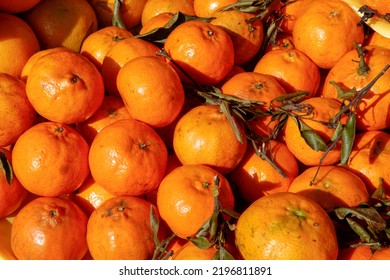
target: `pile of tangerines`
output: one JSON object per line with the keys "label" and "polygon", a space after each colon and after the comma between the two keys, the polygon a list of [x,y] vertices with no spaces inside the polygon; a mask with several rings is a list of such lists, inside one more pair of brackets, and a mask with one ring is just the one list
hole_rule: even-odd
{"label": "pile of tangerines", "polygon": [[7,237],[15,259],[384,259],[390,259],[388,216],[390,189],[390,69],[390,31],[377,32],[375,22],[388,23],[390,10],[387,1],[298,0],[293,1],[179,0],[2,0],[0,4],[0,202],[0,218],[13,217],[12,229],[1,234]]}

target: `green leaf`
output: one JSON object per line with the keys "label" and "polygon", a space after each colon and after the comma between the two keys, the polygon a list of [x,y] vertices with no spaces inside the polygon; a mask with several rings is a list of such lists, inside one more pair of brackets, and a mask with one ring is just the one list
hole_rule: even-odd
{"label": "green leaf", "polygon": [[335,209],[335,213],[339,219],[344,219],[348,216],[356,217],[359,219],[363,220],[367,223],[369,231],[376,232],[381,231],[386,229],[386,222],[377,211],[376,209],[372,207],[366,208],[347,208],[341,207],[343,208],[339,208]]}
{"label": "green leaf", "polygon": [[164,27],[154,29],[144,34],[139,34],[134,36],[134,38],[140,38],[147,41],[157,44],[161,44],[162,45],[164,44],[166,39],[171,32],[178,26],[186,21],[197,20],[207,21],[208,22],[212,20],[214,18],[204,18],[183,14],[185,13],[177,12],[173,17]]}
{"label": "green leaf", "polygon": [[214,256],[214,260],[235,260],[234,258],[224,247],[220,247],[217,251],[215,255]]}
{"label": "green leaf", "polygon": [[353,98],[356,94],[357,92],[355,87],[354,87],[350,90],[346,90],[342,89],[342,87],[335,82],[334,81],[330,81],[330,84],[336,87],[337,94],[337,98],[341,100]]}
{"label": "green leaf", "polygon": [[338,122],[335,130],[331,138],[331,141],[335,141],[341,138],[341,133],[343,129],[343,124],[342,126],[341,122]]}
{"label": "green leaf", "polygon": [[295,103],[299,102],[300,101],[305,97],[309,95],[309,92],[305,91],[296,91],[298,92],[284,94],[272,100],[272,102],[282,102],[289,101]]}
{"label": "green leaf", "polygon": [[201,249],[206,249],[213,245],[206,237],[196,237],[192,238],[192,237],[188,239],[196,246]]}
{"label": "green leaf", "polygon": [[352,150],[354,142],[356,130],[356,117],[354,113],[351,113],[349,117],[347,124],[344,127],[341,133],[342,144],[341,149],[340,161],[343,166],[347,165],[348,160]]}
{"label": "green leaf", "polygon": [[13,170],[11,164],[8,160],[5,153],[2,151],[0,151],[0,169],[3,173],[5,177],[8,184],[11,185],[13,180]]}
{"label": "green leaf", "polygon": [[301,136],[305,139],[306,142],[313,150],[318,151],[327,151],[328,148],[326,144],[322,138],[313,130],[307,125],[297,117],[293,117],[297,124],[300,131]]}

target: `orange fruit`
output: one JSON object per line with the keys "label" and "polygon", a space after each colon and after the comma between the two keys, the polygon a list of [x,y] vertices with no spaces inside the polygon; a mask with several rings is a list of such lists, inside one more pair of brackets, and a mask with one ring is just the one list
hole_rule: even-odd
{"label": "orange fruit", "polygon": [[353,172],[363,179],[370,194],[371,194],[379,187],[381,178],[383,179],[383,190],[388,197],[390,194],[390,183],[389,166],[390,144],[390,134],[383,131],[369,131],[356,134],[353,147],[348,161],[346,167],[349,170]]}
{"label": "orange fruit", "polygon": [[35,53],[28,59],[23,68],[21,74],[20,79],[26,83],[27,81],[28,76],[33,66],[38,59],[45,55],[58,50],[68,50],[64,47],[55,47],[53,48],[52,48],[41,50]]}
{"label": "orange fruit", "polygon": [[[271,75],[254,72],[243,72],[235,75],[222,84],[221,89],[222,93],[255,102],[263,102],[263,105],[259,105],[259,110],[266,112],[270,107],[273,100],[282,95],[286,94],[285,90]],[[268,123],[271,119],[270,115],[269,116],[261,117],[248,121],[249,126],[253,132],[259,135],[268,135],[273,129],[273,125],[268,125]]]}
{"label": "orange fruit", "polygon": [[88,221],[87,230],[87,240],[90,253],[93,259],[117,260],[121,259],[136,260],[144,260],[151,259],[155,247],[152,228],[150,221],[150,213],[152,204],[141,198],[130,196],[117,196],[102,203],[97,209],[93,211]]}
{"label": "orange fruit", "polygon": [[266,260],[336,260],[338,253],[338,243],[335,228],[332,221],[326,212],[314,201],[301,195],[287,192],[280,193],[264,196],[252,203],[240,216],[236,225],[236,243],[237,247],[244,259],[249,260],[261,259]]}
{"label": "orange fruit", "polygon": [[176,124],[173,137],[173,145],[174,151],[180,161],[183,165],[192,164],[203,164],[211,167],[224,174],[228,173],[238,165],[245,153],[247,145],[243,123],[237,117],[236,120],[238,130],[242,136],[242,143],[237,138],[237,136],[225,114],[220,110],[219,106],[211,105],[201,105],[195,107],[183,115]]}
{"label": "orange fruit", "polygon": [[215,12],[229,5],[233,4],[237,2],[237,0],[194,0],[193,3],[194,9],[196,16],[205,18],[212,17]]}
{"label": "orange fruit", "polygon": [[390,48],[390,38],[385,37],[381,35],[381,34],[377,32],[373,32],[373,33],[369,35],[369,37],[365,40],[364,45],[366,46],[370,46],[374,45],[383,47],[388,48]]}
{"label": "orange fruit", "polygon": [[[144,7],[147,0],[125,0],[120,2],[119,14],[127,30],[135,27],[141,23],[141,18]],[[116,0],[88,0],[95,12],[98,19],[99,24],[99,28],[102,28],[110,26],[113,24],[114,8]]]}
{"label": "orange fruit", "polygon": [[142,25],[142,27],[139,32],[140,35],[147,33],[157,28],[161,28],[165,26],[175,15],[174,13],[168,12],[162,12],[153,17],[146,21],[144,25]]}
{"label": "orange fruit", "polygon": [[291,34],[295,23],[297,19],[311,2],[313,2],[313,0],[296,0],[298,1],[293,1],[285,3],[286,4],[282,6],[281,11],[283,17],[280,28],[284,32],[289,33]]}
{"label": "orange fruit", "polygon": [[380,250],[376,250],[372,256],[370,260],[390,260],[390,249],[389,247],[385,247]]}
{"label": "orange fruit", "polygon": [[137,38],[130,37],[120,41],[113,45],[109,50],[103,60],[101,68],[101,72],[107,94],[119,96],[116,82],[119,71],[123,66],[127,62],[137,57],[144,56],[154,56],[160,50],[157,46],[147,41]]}
{"label": "orange fruit", "polygon": [[212,191],[216,175],[219,179],[219,199],[222,209],[234,209],[234,196],[228,181],[223,175],[213,168],[199,164],[191,164],[177,167],[163,178],[159,186],[157,194],[157,207],[162,219],[168,226],[178,237],[185,238],[194,236],[201,227],[211,216],[214,210],[214,197]]}
{"label": "orange fruit", "polygon": [[275,140],[271,140],[266,146],[266,153],[268,157],[284,174],[284,176],[279,173],[271,164],[271,163],[262,158],[257,154],[252,146],[248,146],[246,154],[237,167],[229,173],[229,177],[232,182],[234,182],[239,196],[247,203],[251,203],[261,197],[273,193],[282,192],[286,192],[294,178],[298,175],[298,165],[297,161],[285,144]]}
{"label": "orange fruit", "polygon": [[246,65],[258,53],[262,45],[264,37],[264,33],[262,21],[259,19],[251,20],[257,15],[237,10],[228,10],[226,11],[215,12],[213,15],[214,18],[211,22],[212,24],[223,27],[224,29],[229,35],[232,40],[234,49],[234,63],[237,65]]}
{"label": "orange fruit", "polygon": [[87,143],[91,144],[96,135],[105,127],[110,124],[118,120],[131,118],[131,117],[122,99],[116,96],[105,96],[102,104],[94,114],[86,120],[75,125],[76,130],[83,136]]}
{"label": "orange fruit", "polygon": [[104,94],[104,86],[102,77],[94,65],[86,58],[80,54],[72,52],[68,50],[57,50],[45,55],[41,57],[34,63],[32,68],[29,72],[26,84],[26,90],[27,96],[32,105],[39,114],[50,121],[72,124],[84,121],[93,115],[103,102]]}
{"label": "orange fruit", "polygon": [[[377,46],[368,46],[364,48],[364,59],[369,69],[365,71],[360,65],[358,52],[355,50],[351,50],[341,58],[329,72],[325,79],[322,91],[322,96],[326,97],[337,98],[338,96],[336,87],[329,82],[335,82],[345,90],[351,90],[353,89],[360,90],[372,81],[383,69],[390,61],[390,49]],[[366,94],[356,109],[356,125],[359,130],[381,130],[390,127],[390,114],[388,114],[390,105],[390,97],[389,93],[390,83],[390,71],[386,71],[382,77],[378,79]]]}
{"label": "orange fruit", "polygon": [[75,202],[88,216],[105,201],[115,196],[111,194],[105,189],[100,185],[95,182],[92,176],[88,176],[84,182],[79,188],[69,195],[69,199]]}
{"label": "orange fruit", "polygon": [[174,13],[172,14],[179,12],[183,13],[187,15],[195,15],[193,4],[193,0],[147,0],[142,13],[141,22],[144,26],[146,22],[155,16],[161,13],[167,12]]}
{"label": "orange fruit", "polygon": [[[329,212],[339,207],[358,207],[360,203],[366,203],[369,201],[370,197],[365,184],[360,177],[349,171],[341,167],[335,166],[321,166],[320,168],[316,167],[309,167],[293,179],[288,190],[290,192],[301,194],[317,202],[325,211]],[[312,184],[310,183],[314,180]]]}
{"label": "orange fruit", "polygon": [[353,49],[353,42],[362,43],[364,39],[364,34],[363,27],[356,24],[361,20],[356,13],[348,4],[343,1],[335,0],[328,0],[326,1],[314,1],[308,5],[296,20],[292,32],[294,45],[299,50],[305,53],[319,68],[330,69],[344,54]]}
{"label": "orange fruit", "polygon": [[[117,77],[117,87],[120,94],[131,117],[144,122],[154,127],[163,127],[168,125],[174,121],[179,114],[183,106],[185,98],[184,90],[179,76],[175,70],[166,62],[155,56],[144,56],[133,59],[125,64],[120,70]],[[164,81],[160,82],[163,76]]]}
{"label": "orange fruit", "polygon": [[42,0],[3,0],[1,1],[0,2],[0,11],[7,13],[13,13],[11,14],[21,13],[26,11],[32,8],[40,2]]}
{"label": "orange fruit", "polygon": [[38,39],[42,49],[57,47],[62,46],[74,51],[78,53],[84,39],[89,35],[97,30],[98,24],[95,12],[89,3],[85,0],[41,0],[38,4],[24,14],[23,17],[27,21],[34,31]]}
{"label": "orange fruit", "polygon": [[88,249],[86,239],[87,223],[88,219],[85,213],[73,202],[65,198],[53,197],[38,197],[30,202],[19,211],[14,220],[11,231],[11,247],[15,256],[19,259],[64,260],[68,259],[73,260],[81,260],[86,254]]}
{"label": "orange fruit", "polygon": [[390,12],[389,2],[385,0],[360,0],[361,6],[366,5],[368,5],[371,9],[375,10],[380,13],[380,14],[385,15]]}
{"label": "orange fruit", "polygon": [[219,82],[229,73],[233,66],[234,62],[234,48],[232,40],[226,31],[220,27],[205,21],[196,20],[193,20],[182,23],[177,27],[167,36],[164,47],[168,54],[180,68],[179,73],[183,81],[188,82],[188,78],[182,73],[181,69],[197,83],[202,84],[215,85]]}
{"label": "orange fruit", "polygon": [[57,196],[70,193],[79,188],[89,174],[88,161],[88,145],[84,139],[75,129],[70,126],[63,124],[51,122],[43,122],[37,124],[30,128],[21,135],[16,142],[12,150],[13,168],[15,175],[23,186],[32,193],[41,196]]}
{"label": "orange fruit", "polygon": [[132,37],[132,33],[125,29],[114,26],[109,26],[100,29],[86,37],[81,46],[80,53],[89,59],[96,67],[100,72],[104,58],[113,45],[122,40],[126,38]]}
{"label": "orange fruit", "polygon": [[12,170],[12,155],[10,151],[0,147],[0,163],[1,161],[0,170],[0,187],[0,219],[5,217],[13,212],[20,207],[27,196],[28,192],[20,183],[17,178],[13,177],[10,185],[7,179],[9,175],[8,171],[5,171],[7,167],[6,168],[5,164],[7,160]]}
{"label": "orange fruit", "polygon": [[140,121],[132,119],[119,120],[103,128],[96,136],[91,145],[89,155],[89,164],[91,173],[96,183],[100,184],[109,192],[115,195],[143,195],[157,188],[164,175],[167,163],[168,151],[163,141],[152,127]]}
{"label": "orange fruit", "polygon": [[[335,129],[324,124],[327,123],[339,112],[341,104],[338,100],[331,98],[313,97],[302,101],[301,103],[311,106],[312,112],[309,116],[305,116],[300,120],[321,138],[322,138],[325,144],[329,143],[330,140],[335,131]],[[309,166],[317,166],[324,155],[325,151],[313,149],[301,135],[300,129],[296,121],[291,117],[289,117],[285,125],[284,134],[285,143],[294,156],[303,164]],[[340,151],[341,147],[338,143],[334,148],[327,153],[322,162],[322,165],[331,165],[337,163],[340,159]]]}
{"label": "orange fruit", "polygon": [[32,55],[40,50],[39,42],[35,34],[29,25],[19,17],[15,15],[0,12],[0,25],[7,28],[1,28],[0,31],[0,49],[1,56],[0,63],[0,72],[9,74],[19,79],[22,71],[25,64]]}
{"label": "orange fruit", "polygon": [[29,101],[26,95],[25,87],[25,83],[11,75],[4,73],[0,73],[0,143],[0,147],[4,147],[15,143],[18,137],[25,131],[33,125],[36,118],[36,113]]}
{"label": "orange fruit", "polygon": [[373,254],[371,251],[370,246],[356,246],[358,247],[354,247],[340,248],[339,251],[337,259],[340,260],[367,260],[371,259]]}
{"label": "orange fruit", "polygon": [[[198,247],[193,243],[191,241],[187,241],[187,243],[182,246],[178,251],[173,254],[171,259],[174,260],[214,260],[216,256],[218,259],[218,249],[216,246],[212,246],[206,249],[202,249]],[[224,249],[226,250],[235,257],[234,259],[237,259],[237,250],[234,246],[228,243],[224,243]]]}
{"label": "orange fruit", "polygon": [[276,79],[279,84],[283,86],[287,93],[294,93],[299,90],[308,92],[307,98],[312,97],[315,95],[319,87],[321,79],[320,72],[316,64],[301,51],[294,49],[275,49],[264,54],[256,64],[253,72],[256,72],[270,75]]}

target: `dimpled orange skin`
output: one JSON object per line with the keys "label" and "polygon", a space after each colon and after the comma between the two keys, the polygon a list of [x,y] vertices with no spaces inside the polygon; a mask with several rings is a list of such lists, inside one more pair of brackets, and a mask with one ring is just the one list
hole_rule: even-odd
{"label": "dimpled orange skin", "polygon": [[215,169],[224,174],[228,173],[236,167],[244,156],[248,143],[244,133],[244,127],[240,120],[236,119],[238,129],[243,137],[243,143],[239,142],[233,129],[225,114],[221,112],[219,106],[209,105],[201,105],[195,107],[181,117],[175,127],[173,138],[173,148],[178,158],[183,165],[188,164],[205,164]]}
{"label": "dimpled orange skin", "polygon": [[[194,79],[196,83],[202,84],[215,85],[223,79],[230,71],[234,64],[234,50],[233,43],[227,32],[220,27],[207,22],[195,20],[186,22],[181,24],[170,33],[165,42],[164,47],[170,57],[190,76]],[[181,74],[183,81],[188,82],[187,78]]]}
{"label": "dimpled orange skin", "polygon": [[104,86],[102,77],[94,65],[86,57],[68,50],[57,50],[43,56],[38,59],[30,70],[26,84],[26,91],[28,99],[39,114],[48,120],[68,124],[72,124],[84,121],[94,114],[101,105],[104,97]]}
{"label": "dimpled orange skin", "polygon": [[134,260],[146,260],[152,258],[155,247],[152,228],[150,221],[150,214],[152,203],[138,197],[128,196],[116,196],[106,201],[92,213],[89,219],[87,227],[87,239],[89,250],[93,259],[108,260],[117,260],[121,259]]}
{"label": "dimpled orange skin", "polygon": [[91,145],[89,155],[89,164],[91,173],[96,182],[104,187],[106,190],[115,195],[140,195],[145,194],[157,188],[164,175],[168,158],[168,151],[163,141],[155,131],[148,125],[140,121],[132,119],[119,120],[107,126],[98,133]]}
{"label": "dimpled orange skin", "polygon": [[25,83],[18,79],[6,73],[0,73],[0,147],[4,147],[15,143],[18,137],[34,124],[36,117],[36,113],[34,109],[27,98],[25,90]]}
{"label": "dimpled orange skin", "polygon": [[15,175],[24,187],[32,193],[41,196],[57,196],[70,193],[80,187],[89,174],[88,159],[88,154],[89,146],[82,136],[72,127],[64,124],[49,122],[43,122],[33,126],[20,136],[16,142],[12,150],[13,168]]}
{"label": "dimpled orange skin", "polygon": [[212,191],[212,187],[215,182],[215,177],[218,176],[219,180],[219,200],[223,209],[234,209],[234,196],[228,180],[221,174],[215,170],[204,165],[196,164],[178,166],[167,175],[162,180],[158,189],[157,198],[157,207],[162,218],[173,232],[181,238],[186,238],[195,235],[206,220],[210,218],[214,210],[214,199]]}
{"label": "dimpled orange skin", "polygon": [[88,249],[87,245],[86,236],[88,218],[84,212],[73,202],[65,198],[53,197],[38,197],[30,202],[19,211],[15,218],[11,231],[11,246],[14,253],[18,259],[65,260],[81,260],[86,254]]}
{"label": "dimpled orange skin", "polygon": [[[308,197],[314,200],[324,208],[328,213],[338,207],[358,207],[360,203],[364,203],[369,202],[369,194],[365,184],[360,177],[340,166],[321,166],[320,168],[316,167],[309,167],[295,178],[290,185],[288,191],[300,194]],[[310,182],[314,180],[312,184]]]}
{"label": "dimpled orange skin", "polygon": [[338,253],[338,243],[335,229],[332,221],[326,212],[317,203],[310,199],[301,195],[285,192],[265,196],[255,201],[242,213],[237,222],[236,229],[236,243],[237,247],[244,259],[251,260],[336,260]]}

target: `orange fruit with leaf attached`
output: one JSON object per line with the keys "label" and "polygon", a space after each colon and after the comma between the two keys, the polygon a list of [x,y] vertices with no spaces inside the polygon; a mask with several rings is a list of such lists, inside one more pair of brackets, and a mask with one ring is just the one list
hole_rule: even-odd
{"label": "orange fruit with leaf attached", "polygon": [[87,230],[87,235],[86,235],[89,251],[93,259],[102,260],[120,260],[118,259],[144,260],[151,259],[155,248],[152,226],[150,223],[150,215],[152,204],[144,199],[132,196],[117,196],[102,203],[97,209],[93,211],[88,221]]}
{"label": "orange fruit with leaf attached", "polygon": [[220,173],[216,170],[210,167],[199,164],[190,164],[177,167],[163,178],[159,186],[157,196],[157,208],[162,218],[173,232],[180,238],[187,238],[195,235],[201,227],[212,215],[215,207],[214,186],[218,177],[218,198],[221,205],[222,209],[234,209],[234,196],[228,180]]}
{"label": "orange fruit with leaf attached", "polygon": [[88,219],[85,213],[72,201],[64,198],[54,197],[38,197],[27,204],[19,211],[14,220],[11,231],[11,247],[13,252],[18,259],[41,260],[81,260],[86,254],[88,250],[86,238],[87,226]]}
{"label": "orange fruit with leaf attached", "polygon": [[33,125],[37,114],[26,96],[25,83],[15,77],[5,73],[0,73],[0,143],[0,147],[3,147],[14,144],[21,134]]}
{"label": "orange fruit with leaf attached", "polygon": [[114,26],[108,26],[98,30],[86,37],[81,46],[80,53],[89,59],[96,67],[100,71],[104,59],[107,53],[112,47],[116,43],[126,38],[129,38],[133,36],[131,32],[125,29]]}
{"label": "orange fruit with leaf attached", "polygon": [[[220,27],[205,21],[197,20],[192,20],[183,23],[176,27],[167,37],[164,46],[167,53],[175,63],[176,70],[179,72],[183,81],[187,83],[192,82],[199,84],[215,85],[223,79],[230,71],[234,63],[234,48],[232,40],[226,31]],[[188,76],[192,77],[190,82]]]}
{"label": "orange fruit with leaf attached", "polygon": [[85,57],[80,54],[64,49],[59,49],[42,56],[35,62],[29,72],[26,84],[26,91],[28,99],[36,111],[42,116],[51,121],[72,124],[84,121],[93,115],[103,102],[104,94],[104,86],[102,77],[94,65]]}
{"label": "orange fruit with leaf attached", "polygon": [[0,12],[0,24],[3,28],[0,29],[0,38],[3,38],[0,42],[0,51],[1,55],[0,62],[0,72],[8,74],[20,79],[21,71],[28,60],[32,55],[40,50],[40,46],[36,35],[30,26],[22,19],[16,15]]}
{"label": "orange fruit with leaf attached", "polygon": [[319,87],[321,79],[320,72],[316,64],[301,51],[294,49],[275,49],[264,54],[256,64],[253,72],[256,72],[270,75],[276,79],[279,84],[283,86],[287,93],[294,93],[298,91],[306,91],[308,94],[306,98],[313,97],[316,93]]}
{"label": "orange fruit with leaf attached", "polygon": [[[125,64],[120,70],[117,77],[117,88],[128,111],[132,118],[142,121],[154,127],[163,127],[168,125],[174,121],[181,111],[184,104],[185,98],[184,90],[179,76],[175,70],[166,62],[155,56],[144,56],[133,59]],[[160,80],[163,76],[163,82]]]}
{"label": "orange fruit with leaf attached", "polygon": [[[200,105],[195,107],[183,115],[176,124],[173,137],[173,148],[176,155],[183,165],[192,164],[203,164],[211,167],[224,174],[228,173],[237,166],[245,154],[247,143],[244,126],[240,119],[233,117],[237,126],[237,133],[233,128],[226,115],[221,110],[219,106],[209,105]],[[242,135],[240,140],[237,134]]]}
{"label": "orange fruit with leaf attached", "polygon": [[[390,60],[390,49],[377,46],[368,46],[363,48],[364,53],[362,57],[365,63],[359,62],[361,58],[356,50],[352,50],[343,56],[329,72],[324,82],[321,96],[333,98],[338,98],[338,92],[336,86],[330,83],[334,82],[344,90],[349,91],[355,90],[360,91],[372,82],[378,74],[382,72],[385,67],[387,67]],[[390,71],[386,71],[369,89],[365,91],[360,101],[356,106],[356,125],[359,130],[381,130],[390,127],[390,116],[389,112],[390,104]]]}
{"label": "orange fruit with leaf attached", "polygon": [[83,41],[86,37],[98,29],[98,23],[96,15],[91,5],[85,0],[41,0],[38,4],[24,14],[23,17],[32,28],[38,39],[42,49],[57,47],[63,46],[75,52],[79,52]]}
{"label": "orange fruit with leaf attached", "polygon": [[[280,192],[286,192],[294,178],[298,175],[298,162],[289,150],[285,144],[271,139],[269,142],[265,142],[264,149],[259,144],[258,151],[255,151],[254,146],[248,146],[246,154],[237,167],[232,171],[228,175],[231,181],[235,183],[236,189],[238,194],[246,203],[250,203],[265,195]],[[263,154],[269,159],[263,158],[261,154]]]}
{"label": "orange fruit with leaf attached", "polygon": [[105,56],[102,63],[101,69],[101,73],[103,78],[105,89],[108,95],[113,95],[120,96],[118,91],[117,84],[117,77],[120,70],[125,63],[137,57],[144,56],[155,56],[160,49],[155,45],[147,41],[141,39],[139,38],[131,37],[120,41],[114,44],[109,50]]}
{"label": "orange fruit with leaf attached", "polygon": [[102,186],[109,192],[115,195],[143,195],[157,188],[164,175],[167,163],[168,152],[164,142],[152,127],[140,121],[132,119],[123,119],[110,124],[104,128],[97,134],[90,147],[89,154],[89,164],[91,173],[95,181]]}
{"label": "orange fruit with leaf attached", "polygon": [[[140,24],[143,10],[147,1],[148,0],[126,0],[118,3],[119,5],[119,15],[126,29],[130,30]],[[113,25],[118,24],[113,22],[115,14],[114,15],[115,5],[118,0],[88,0],[95,12],[97,17],[100,29],[106,27]]]}
{"label": "orange fruit with leaf attached", "polygon": [[288,190],[289,192],[298,193],[316,201],[323,208],[328,212],[332,211],[336,208],[343,207],[357,207],[362,203],[369,203],[370,197],[365,184],[361,178],[355,174],[339,166],[320,166],[318,167],[310,167],[304,170],[304,171],[294,178]]}
{"label": "orange fruit with leaf attached", "polygon": [[15,175],[23,186],[32,193],[41,196],[58,196],[70,193],[80,187],[89,174],[88,158],[89,146],[82,136],[71,126],[64,124],[52,122],[43,122],[35,125],[30,128],[21,135],[16,142],[12,150],[13,168]]}
{"label": "orange fruit with leaf attached", "polygon": [[18,179],[12,175],[12,154],[10,151],[0,147],[0,162],[1,160],[0,170],[3,172],[0,172],[0,219],[5,217],[13,212],[19,208],[27,196],[28,192],[20,183]]}
{"label": "orange fruit with leaf attached", "polygon": [[236,238],[236,246],[245,260],[336,260],[338,253],[338,242],[334,225],[331,219],[318,203],[302,195],[286,192],[273,194],[262,197],[254,202],[245,209],[237,221],[235,234]]}
{"label": "orange fruit with leaf attached", "polygon": [[91,144],[96,135],[105,127],[110,124],[116,121],[124,119],[130,119],[131,117],[123,101],[120,97],[106,95],[101,106],[98,109],[91,117],[84,121],[76,124],[75,125],[76,130],[84,137],[88,144]]}
{"label": "orange fruit with leaf attached", "polygon": [[325,1],[314,1],[309,4],[296,20],[292,31],[294,47],[303,52],[320,68],[329,69],[334,66],[341,57],[349,51],[353,49],[353,42],[362,43],[364,39],[364,33],[363,26],[358,24],[360,18],[352,8],[348,4],[343,1],[335,0],[329,0]]}
{"label": "orange fruit with leaf attached", "polygon": [[262,45],[264,37],[263,23],[260,19],[254,20],[255,14],[250,13],[237,10],[229,10],[225,11],[218,11],[213,14],[214,19],[210,23],[222,27],[229,35],[232,40],[234,49],[234,63],[237,65],[244,65],[254,58],[259,51]]}
{"label": "orange fruit with leaf attached", "polygon": [[261,105],[257,106],[257,110],[261,112],[262,114],[256,118],[248,122],[253,132],[259,135],[267,135],[273,131],[274,123],[270,124],[271,118],[266,112],[274,105],[274,100],[287,93],[275,78],[270,75],[247,71],[245,72],[239,73],[233,76],[220,86],[222,93],[253,102],[261,102]]}
{"label": "orange fruit with leaf attached", "polygon": [[196,16],[201,17],[207,18],[212,17],[215,12],[237,2],[237,0],[194,0],[193,3]]}
{"label": "orange fruit with leaf attached", "polygon": [[338,141],[334,148],[327,151],[331,144],[331,139],[336,129],[327,124],[332,122],[334,117],[340,110],[341,103],[337,100],[332,98],[316,97],[312,97],[298,103],[302,107],[295,117],[289,116],[286,123],[284,131],[284,137],[286,145],[296,158],[303,164],[309,166],[316,166],[320,164],[325,165],[332,165],[338,162],[340,159],[341,146]]}
{"label": "orange fruit with leaf attached", "polygon": [[141,21],[144,26],[147,21],[161,13],[169,12],[174,14],[180,12],[191,16],[195,15],[193,4],[193,0],[147,0],[144,8],[142,12],[142,17]]}
{"label": "orange fruit with leaf attached", "polygon": [[382,186],[382,190],[386,196],[390,196],[390,184],[389,165],[390,143],[390,134],[384,131],[368,131],[356,134],[353,147],[349,158],[345,167],[359,176],[365,183],[370,194],[373,194],[377,190],[379,186]]}
{"label": "orange fruit with leaf attached", "polygon": [[163,27],[171,20],[175,17],[175,14],[170,12],[162,12],[153,17],[148,20],[143,24],[141,30],[140,28],[139,34],[142,35],[147,33],[157,28],[161,28]]}

